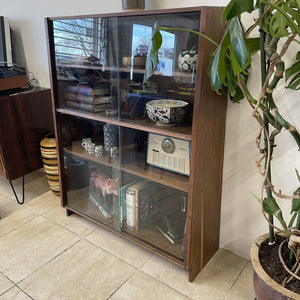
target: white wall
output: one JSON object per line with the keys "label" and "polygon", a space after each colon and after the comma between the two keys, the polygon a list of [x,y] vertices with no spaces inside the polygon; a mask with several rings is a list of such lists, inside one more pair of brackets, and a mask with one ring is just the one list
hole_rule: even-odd
{"label": "white wall", "polygon": [[[256,172],[255,162],[258,158],[255,143],[257,132],[257,126],[251,116],[251,112],[246,103],[238,104],[228,103],[227,116],[222,201],[220,246],[230,250],[237,254],[249,258],[249,248],[253,240],[259,235],[267,231],[267,226],[260,212],[260,208],[250,193],[260,194],[260,179]],[[26,65],[29,70],[34,73],[36,78],[40,81],[40,85],[46,87],[50,86],[49,80],[44,17],[49,16],[54,16],[117,12],[122,10],[121,0],[112,0],[108,1],[98,0],[75,1],[71,0],[60,1],[56,0],[49,1],[45,0],[11,0],[5,2],[5,7],[0,7],[0,14],[9,17],[12,28],[17,35],[18,47],[23,49],[24,55],[19,51],[19,62]],[[294,173],[295,163],[300,170],[300,161],[299,156],[290,137],[286,134],[283,139],[285,145],[277,148],[274,157],[274,168],[277,167],[273,176],[275,181],[281,185],[284,192],[292,192],[296,184]],[[230,0],[152,0],[146,0],[146,9],[157,9],[206,5],[225,6]],[[284,110],[285,114],[300,128],[300,110],[299,99],[296,99],[296,92],[288,92],[282,87],[278,94],[280,106],[289,108]],[[255,92],[260,85],[259,78],[250,79],[251,87]],[[282,166],[286,162],[294,163],[288,168]],[[244,18],[251,20],[250,15]]]}

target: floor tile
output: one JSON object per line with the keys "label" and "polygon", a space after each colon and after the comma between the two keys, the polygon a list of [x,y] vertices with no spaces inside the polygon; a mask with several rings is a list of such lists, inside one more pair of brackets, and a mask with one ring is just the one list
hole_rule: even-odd
{"label": "floor tile", "polygon": [[60,197],[56,196],[52,191],[47,191],[49,192],[44,193],[39,196],[36,197],[30,201],[26,203],[25,204],[24,206],[30,209],[39,214],[43,214],[56,207],[60,206]]}
{"label": "floor tile", "polygon": [[15,200],[15,199],[9,197],[9,196],[1,194],[0,197],[0,215],[2,219],[8,216],[17,211],[20,207],[20,206]]}
{"label": "floor tile", "polygon": [[12,196],[13,198],[13,192],[8,180],[7,180],[0,178],[0,193],[6,196]]}
{"label": "floor tile", "polygon": [[25,202],[27,202],[42,194],[47,192],[50,191],[46,176],[42,176],[38,178],[31,181],[27,183],[25,178]]}
{"label": "floor tile", "polygon": [[166,300],[170,299],[174,300],[178,299],[179,300],[190,299],[172,289],[171,288],[143,272],[137,271],[126,283],[117,290],[115,294],[113,294],[110,300],[120,300],[120,299],[124,300],[128,299],[129,300],[138,300],[143,299],[152,300]]}
{"label": "floor tile", "polygon": [[30,274],[46,263],[51,259],[65,250],[79,240],[78,236],[56,224],[42,217],[38,217],[27,223],[15,230],[0,238],[0,271],[13,281],[16,283],[25,278]]}
{"label": "floor tile", "polygon": [[139,268],[149,260],[153,255],[153,254],[146,250],[124,239],[109,231],[99,227],[99,228],[89,235],[86,239],[105,250],[111,253],[121,259],[125,261],[129,264],[137,268]]}
{"label": "floor tile", "polygon": [[11,214],[5,217],[6,216],[0,216],[2,217],[0,223],[0,237],[8,233],[13,230],[14,230],[30,221],[31,220],[38,216],[39,215],[35,213],[28,209],[23,206]]}
{"label": "floor tile", "polygon": [[253,270],[252,266],[250,262],[248,262],[245,268],[227,295],[224,300],[252,300],[256,297],[255,296],[253,285]]}
{"label": "floor tile", "polygon": [[135,272],[134,268],[103,250],[84,240],[78,243],[60,255],[26,279],[20,283],[20,287],[36,300],[49,299],[87,299],[91,300],[96,299],[106,299],[112,294]]}
{"label": "floor tile", "polygon": [[22,290],[15,286],[16,287],[14,287],[2,295],[1,296],[1,300],[31,300],[31,298],[22,291]]}
{"label": "floor tile", "polygon": [[100,227],[94,223],[89,221],[79,215],[73,214],[67,217],[65,208],[61,207],[57,207],[43,215],[45,217],[57,223],[75,233],[83,237],[87,236],[89,234],[95,230],[96,228]]}
{"label": "floor tile", "polygon": [[[37,170],[25,175],[25,183],[28,183],[36,179],[44,179],[46,175],[45,176],[45,172],[43,168]],[[19,178],[14,180],[14,184],[17,185],[22,185],[22,177]]]}
{"label": "floor tile", "polygon": [[[25,203],[40,195],[50,190],[48,184],[46,177],[44,173],[43,169],[41,169],[36,171],[29,174],[25,175]],[[5,195],[15,200],[15,196],[11,187],[8,180],[0,179],[0,192]],[[17,195],[20,201],[22,200],[22,177],[19,178],[14,180],[13,179],[12,183],[15,189]]]}
{"label": "floor tile", "polygon": [[[221,248],[192,283],[188,282],[188,274],[181,268],[167,261],[75,214],[67,217],[64,209],[60,205],[60,198],[54,195],[49,189],[43,168],[25,176],[26,203],[21,206],[17,204],[8,181],[0,179],[0,253],[0,300],[53,299],[114,299],[159,299],[254,300],[254,295],[252,281],[252,268],[249,262]],[[19,195],[22,185],[22,178],[13,181]],[[80,237],[86,238],[80,241]]]}
{"label": "floor tile", "polygon": [[1,299],[1,294],[2,294],[7,291],[14,286],[14,284],[4,276],[1,273],[0,275],[0,297]]}
{"label": "floor tile", "polygon": [[193,299],[199,299],[204,300],[211,299],[216,300],[224,298],[240,273],[247,263],[247,260],[239,257],[223,249],[219,249],[218,251],[193,281],[192,283],[188,281],[188,277],[187,272],[180,268],[156,256],[155,256],[144,265],[141,270],[166,284],[185,295]]}

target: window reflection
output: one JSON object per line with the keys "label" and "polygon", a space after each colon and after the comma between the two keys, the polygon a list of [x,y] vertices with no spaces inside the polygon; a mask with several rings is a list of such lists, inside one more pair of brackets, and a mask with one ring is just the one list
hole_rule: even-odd
{"label": "window reflection", "polygon": [[77,63],[80,64],[86,62],[90,63],[94,65],[105,64],[107,59],[107,19],[95,18],[89,18],[87,19],[80,19],[58,20],[53,22],[56,59],[57,65]]}
{"label": "window reflection", "polygon": [[[163,42],[158,54],[159,58],[159,63],[157,69],[157,71],[166,76],[171,76],[174,68],[174,58],[175,38],[175,34],[164,31],[161,32],[163,38]],[[131,53],[132,51],[132,56],[136,56],[141,57],[146,56],[149,48],[149,44],[151,40],[152,34],[152,28],[148,26],[137,24],[133,24],[132,44]]]}

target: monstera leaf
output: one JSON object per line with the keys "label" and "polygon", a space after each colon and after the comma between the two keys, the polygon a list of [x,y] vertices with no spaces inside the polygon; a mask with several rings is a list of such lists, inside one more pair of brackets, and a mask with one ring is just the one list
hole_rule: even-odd
{"label": "monstera leaf", "polygon": [[300,51],[299,51],[296,56],[296,61],[290,68],[286,69],[285,74],[285,78],[286,82],[288,82],[287,88],[298,90],[300,89]]}
{"label": "monstera leaf", "polygon": [[276,11],[273,13],[269,13],[268,17],[265,20],[264,27],[264,31],[270,33],[273,37],[279,38],[289,36],[291,32],[300,35],[300,30],[299,26],[300,22],[300,17],[298,11],[294,9],[295,7],[299,9],[299,0],[293,1],[280,1],[279,3],[275,4],[266,1],[260,0],[260,2],[270,7]]}
{"label": "monstera leaf", "polygon": [[[253,53],[259,49],[259,39],[249,39],[249,45],[247,40],[245,37],[244,30],[238,17],[234,17],[229,21],[223,38],[220,44],[211,58],[211,62],[209,70],[209,75],[211,79],[211,83],[213,90],[219,93],[223,90],[223,86],[227,87],[231,96],[234,100],[236,102],[243,98],[241,91],[237,83],[237,74],[242,74],[249,68],[251,60],[250,52]],[[243,75],[242,78],[246,78]]]}
{"label": "monstera leaf", "polygon": [[222,22],[226,20],[229,20],[237,16],[238,16],[244,12],[246,12],[251,13],[255,8],[253,2],[255,1],[251,0],[246,0],[242,1],[236,0],[232,0],[225,8],[222,15]]}

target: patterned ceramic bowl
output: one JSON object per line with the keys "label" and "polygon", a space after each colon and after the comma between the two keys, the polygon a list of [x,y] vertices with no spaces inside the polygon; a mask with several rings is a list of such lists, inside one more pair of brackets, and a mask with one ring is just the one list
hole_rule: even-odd
{"label": "patterned ceramic bowl", "polygon": [[158,125],[163,126],[175,126],[181,123],[184,119],[188,110],[188,102],[183,101],[179,100],[162,99],[160,100],[153,100],[146,103],[146,109],[148,117]]}

